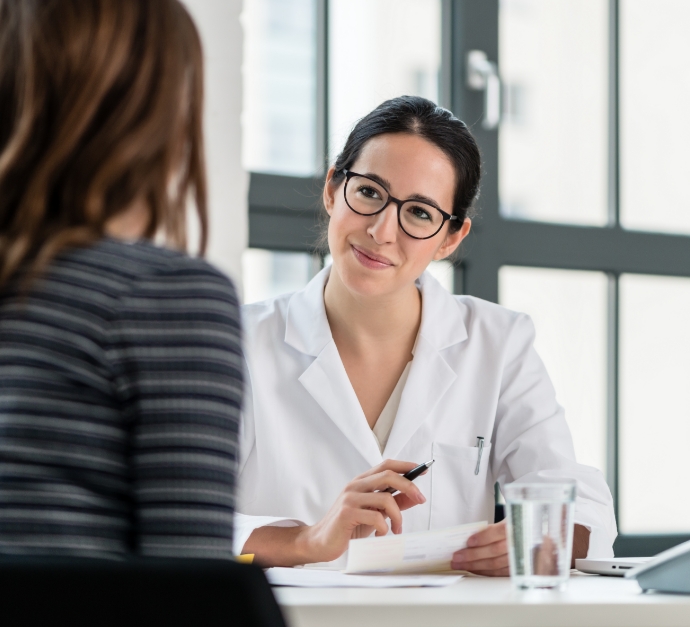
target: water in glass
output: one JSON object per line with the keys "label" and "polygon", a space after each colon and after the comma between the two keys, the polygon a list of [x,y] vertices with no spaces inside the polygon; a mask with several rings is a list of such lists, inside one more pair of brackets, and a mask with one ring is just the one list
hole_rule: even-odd
{"label": "water in glass", "polygon": [[560,588],[569,578],[572,548],[575,483],[571,483],[513,484],[506,486],[505,492],[507,515],[507,529],[511,578],[518,588]]}

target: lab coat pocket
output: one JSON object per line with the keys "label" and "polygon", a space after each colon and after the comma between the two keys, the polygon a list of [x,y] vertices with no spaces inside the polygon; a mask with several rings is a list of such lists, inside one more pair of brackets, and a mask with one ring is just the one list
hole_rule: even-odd
{"label": "lab coat pocket", "polygon": [[430,528],[435,529],[484,520],[492,524],[494,512],[493,484],[488,473],[491,444],[484,444],[480,460],[478,447],[463,447],[440,442],[433,442],[432,446],[433,458],[435,462],[431,469],[431,513]]}

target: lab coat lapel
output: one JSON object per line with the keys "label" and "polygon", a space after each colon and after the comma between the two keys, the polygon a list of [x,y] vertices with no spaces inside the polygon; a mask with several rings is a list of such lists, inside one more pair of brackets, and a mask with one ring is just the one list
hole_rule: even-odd
{"label": "lab coat lapel", "polygon": [[383,458],[340,358],[335,343],[331,340],[315,360],[300,377],[299,381],[350,442],[371,466],[381,463]]}
{"label": "lab coat lapel", "polygon": [[422,295],[422,319],[412,363],[391,434],[383,453],[383,458],[397,458],[403,448],[432,413],[444,395],[457,379],[457,374],[444,358],[443,350],[455,344],[465,341],[468,337],[463,314],[464,306],[445,290],[429,273],[425,272],[417,283]]}
{"label": "lab coat lapel", "polygon": [[301,384],[357,450],[372,467],[382,461],[381,453],[348,377],[331,334],[323,299],[323,290],[331,269],[327,268],[319,273],[304,289],[294,294],[289,301],[286,321],[285,342],[302,353],[316,357],[299,378]]}
{"label": "lab coat lapel", "polygon": [[401,450],[430,415],[439,401],[457,378],[456,374],[439,353],[424,337],[420,336],[417,343],[414,356],[391,433],[383,453],[384,458],[397,458]]}

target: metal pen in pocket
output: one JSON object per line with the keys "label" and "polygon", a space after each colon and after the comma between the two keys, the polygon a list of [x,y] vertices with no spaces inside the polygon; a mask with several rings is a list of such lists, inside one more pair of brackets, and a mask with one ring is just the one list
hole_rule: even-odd
{"label": "metal pen in pocket", "polygon": [[480,436],[477,436],[477,443],[478,453],[477,462],[474,474],[478,476],[479,472],[484,445],[484,438]]}

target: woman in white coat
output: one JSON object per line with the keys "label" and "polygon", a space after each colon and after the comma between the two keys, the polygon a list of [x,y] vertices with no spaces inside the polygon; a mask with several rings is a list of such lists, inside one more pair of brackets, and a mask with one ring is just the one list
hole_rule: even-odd
{"label": "woman in white coat", "polygon": [[[401,97],[384,103],[357,124],[327,177],[322,200],[329,216],[328,243],[334,262],[299,292],[244,307],[248,385],[245,401],[235,545],[238,552],[253,553],[263,565],[291,565],[334,560],[344,552],[351,537],[415,531],[494,519],[494,482],[532,481],[547,475],[578,480],[573,557],[611,555],[616,530],[610,493],[600,471],[576,463],[571,436],[547,373],[533,346],[535,332],[530,317],[475,298],[448,294],[425,270],[431,261],[449,257],[471,230],[468,212],[479,189],[480,157],[476,143],[463,122],[424,98]],[[466,549],[454,555],[453,567],[490,575],[508,574],[505,524],[497,523],[474,535]],[[412,483],[400,474],[433,457],[432,469]],[[401,492],[395,497],[381,491],[391,487]],[[483,454],[479,458],[478,438],[484,438]]]}

